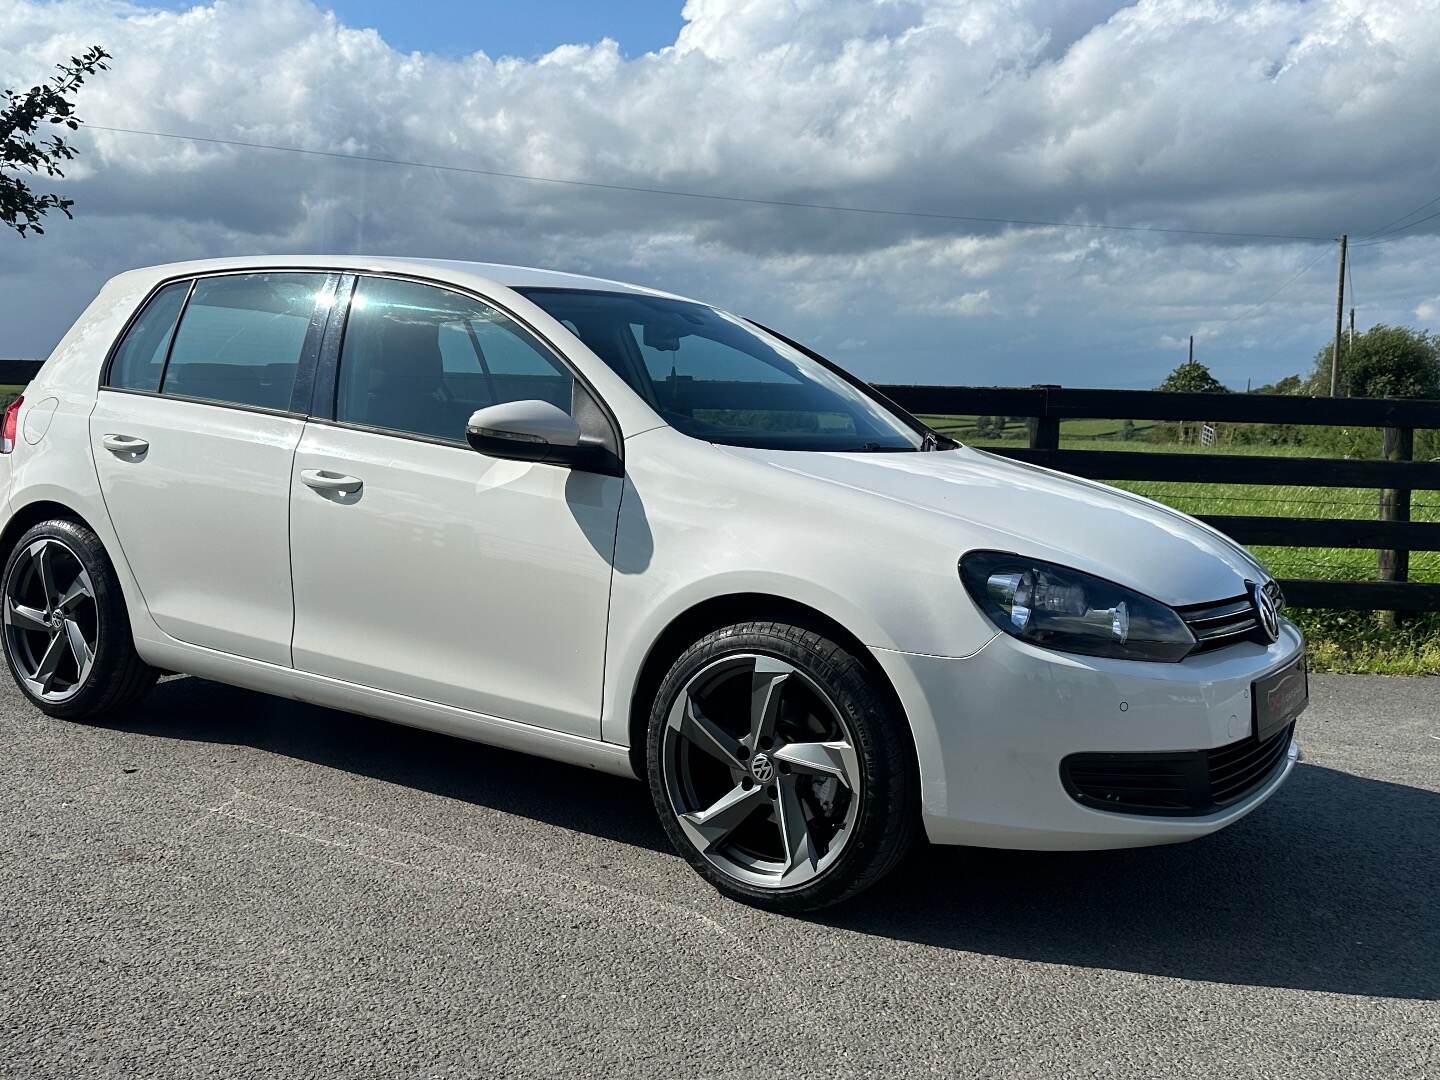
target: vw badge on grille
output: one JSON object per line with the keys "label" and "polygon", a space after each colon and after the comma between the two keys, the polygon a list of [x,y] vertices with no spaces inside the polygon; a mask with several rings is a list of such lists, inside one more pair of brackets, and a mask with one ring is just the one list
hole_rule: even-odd
{"label": "vw badge on grille", "polygon": [[1252,583],[1250,587],[1253,602],[1256,609],[1260,626],[1269,643],[1277,641],[1280,633],[1279,617],[1275,601],[1268,591],[1260,583]]}

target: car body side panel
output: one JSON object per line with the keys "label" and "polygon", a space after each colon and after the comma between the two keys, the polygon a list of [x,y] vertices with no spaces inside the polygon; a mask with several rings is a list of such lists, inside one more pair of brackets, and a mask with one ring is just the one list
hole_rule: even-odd
{"label": "car body side panel", "polygon": [[169,639],[151,644],[145,658],[155,665],[267,694],[368,716],[578,765],[628,778],[634,775],[625,749],[600,741],[483,714],[286,667],[240,657]]}
{"label": "car body side panel", "polygon": [[[996,634],[969,601],[958,579],[956,540],[930,514],[866,494],[818,485],[804,477],[661,428],[627,441],[627,481],[618,530],[608,643],[604,739],[629,744],[629,701],[651,646],[672,621],[703,601],[736,594],[765,594],[804,604],[839,622],[867,646],[952,656],[973,654]],[[883,557],[903,538],[905,558]]]}

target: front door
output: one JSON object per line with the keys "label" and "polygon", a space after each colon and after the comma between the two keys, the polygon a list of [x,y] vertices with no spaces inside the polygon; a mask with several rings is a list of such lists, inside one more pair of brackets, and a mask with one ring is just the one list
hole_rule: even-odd
{"label": "front door", "polygon": [[334,280],[321,273],[256,273],[217,276],[168,285],[157,293],[130,328],[115,355],[90,420],[92,449],[106,508],[155,624],[177,640],[288,667],[293,610],[289,573],[288,503],[292,460],[305,424],[291,406],[298,372],[318,344],[324,320],[324,303]]}
{"label": "front door", "polygon": [[537,397],[568,409],[578,388],[569,370],[539,341],[494,307],[455,292],[401,279],[361,277],[351,305],[331,401],[318,401],[295,458],[291,488],[291,547],[296,611],[293,651],[296,668],[474,712],[598,738],[612,556],[621,479],[547,465],[491,459],[469,449],[463,433],[470,413],[489,404]]}

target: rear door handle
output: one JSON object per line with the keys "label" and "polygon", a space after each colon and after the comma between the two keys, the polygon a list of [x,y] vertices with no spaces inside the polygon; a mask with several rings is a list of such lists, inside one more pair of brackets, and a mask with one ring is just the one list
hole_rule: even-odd
{"label": "rear door handle", "polygon": [[103,446],[111,452],[122,455],[139,455],[148,451],[149,447],[148,441],[140,438],[119,434],[105,434],[101,441]]}
{"label": "rear door handle", "polygon": [[363,486],[363,481],[358,478],[325,470],[311,469],[301,471],[301,480],[306,486],[323,494],[349,494],[359,492]]}

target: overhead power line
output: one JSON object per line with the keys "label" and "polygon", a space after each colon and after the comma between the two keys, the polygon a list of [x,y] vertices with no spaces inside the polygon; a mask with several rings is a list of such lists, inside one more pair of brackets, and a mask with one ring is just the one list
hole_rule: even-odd
{"label": "overhead power line", "polygon": [[1219,321],[1223,324],[1238,321],[1251,315],[1277,296],[1306,273],[1331,252],[1326,247],[1277,288],[1262,299],[1236,315]]}
{"label": "overhead power line", "polygon": [[1205,237],[1330,243],[1333,238],[1307,235],[1197,229],[1146,225],[1129,225],[1008,218],[784,200],[562,178],[334,151],[316,150],[282,145],[118,127],[87,123],[86,128],[107,132],[279,152],[547,184],[717,202],[830,211],[854,214],[984,224],[1170,234]]}
{"label": "overhead power line", "polygon": [[[1405,231],[1425,222],[1432,220],[1440,216],[1440,211],[1436,211],[1430,214],[1390,231],[1389,235],[1378,235],[1378,238],[1369,240],[1360,246],[1375,246],[1407,238],[1401,235]],[[1434,201],[1440,201],[1438,196]]]}
{"label": "overhead power line", "polygon": [[[1440,201],[1440,194],[1389,222],[1365,236],[1360,238],[1361,241],[1370,241],[1391,231],[1393,227]],[[1402,226],[1400,232],[1420,222],[1412,222],[1408,225]]]}

